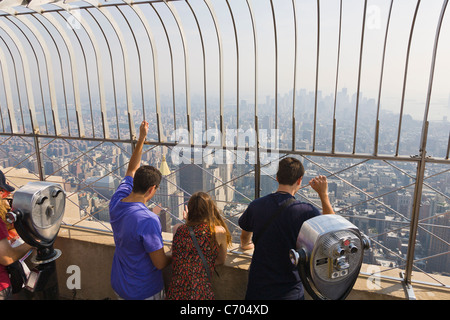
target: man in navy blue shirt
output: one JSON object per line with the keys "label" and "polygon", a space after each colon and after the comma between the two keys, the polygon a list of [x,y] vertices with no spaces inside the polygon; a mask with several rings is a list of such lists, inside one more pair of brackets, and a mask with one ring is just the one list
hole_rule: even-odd
{"label": "man in navy blue shirt", "polygon": [[136,146],[129,163],[126,175],[110,201],[110,220],[113,231],[115,246],[116,246],[113,261],[111,275],[111,286],[121,299],[145,300],[143,299],[155,300],[164,299],[163,290],[164,284],[161,270],[167,266],[171,261],[164,251],[160,222],[158,216],[147,208],[146,203],[154,196],[161,180],[161,172],[152,166],[140,166],[142,151],[149,125],[147,121],[143,121],[140,127],[140,134]]}
{"label": "man in navy blue shirt", "polygon": [[[279,185],[276,192],[257,199],[250,203],[248,207],[239,220],[239,225],[242,229],[241,240],[241,247],[245,250],[254,248],[252,260],[249,271],[246,299],[251,300],[300,300],[305,298],[302,284],[296,267],[293,266],[289,258],[289,251],[296,247],[297,236],[304,221],[321,214],[319,210],[312,205],[295,200],[295,193],[299,190],[304,173],[304,167],[298,159],[287,157],[280,161],[276,177]],[[313,179],[308,183],[318,194],[321,201],[323,214],[330,214],[334,213],[328,197],[328,184],[325,176],[319,176]],[[291,201],[273,220],[270,219],[286,201]]]}

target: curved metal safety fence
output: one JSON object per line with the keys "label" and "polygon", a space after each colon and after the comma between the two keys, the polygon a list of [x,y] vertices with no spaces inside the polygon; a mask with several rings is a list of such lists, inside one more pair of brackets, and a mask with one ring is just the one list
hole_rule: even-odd
{"label": "curved metal safety fence", "polygon": [[360,0],[258,0],[96,1],[1,0],[0,8],[0,166],[10,184],[17,188],[32,180],[55,182],[62,185],[67,195],[66,211],[62,225],[110,232],[108,208],[109,199],[123,176],[136,141],[136,131],[141,120],[149,121],[150,128],[143,154],[143,162],[157,166],[163,174],[163,181],[150,206],[160,206],[163,231],[170,232],[173,225],[182,221],[184,206],[192,193],[201,189],[211,194],[222,211],[238,244],[240,232],[237,220],[251,200],[274,191],[276,187],[275,173],[279,159],[290,155],[301,159],[307,171],[297,198],[318,205],[319,201],[306,182],[315,175],[322,174],[328,177],[330,195],[335,211],[351,221],[369,237],[373,245],[363,258],[366,263],[374,265],[377,276],[393,268],[404,270],[401,280],[410,286],[413,270],[427,274],[434,285],[445,288],[450,286],[436,276],[449,274],[450,198],[450,93],[448,86],[450,43],[450,15],[447,1]]}

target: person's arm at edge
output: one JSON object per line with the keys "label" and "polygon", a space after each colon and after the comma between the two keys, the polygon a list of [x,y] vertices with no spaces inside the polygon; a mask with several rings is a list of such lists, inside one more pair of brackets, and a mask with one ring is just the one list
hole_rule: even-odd
{"label": "person's arm at edge", "polygon": [[126,176],[129,176],[134,177],[134,175],[137,170],[140,166],[142,154],[143,147],[146,137],[148,131],[149,125],[147,121],[143,121],[140,126],[140,132],[139,137],[132,155],[129,162],[126,174]]}
{"label": "person's arm at edge", "polygon": [[215,262],[215,265],[220,265],[224,264],[227,256],[227,242],[226,229],[221,226],[216,226],[215,229],[215,234],[216,240],[218,244],[218,255]]}
{"label": "person's arm at edge", "polygon": [[254,249],[254,245],[252,241],[253,232],[252,231],[248,231],[249,208],[247,208],[241,216],[238,221],[239,226],[241,229],[240,241],[240,245],[242,250],[249,250]]}
{"label": "person's arm at edge", "polygon": [[0,241],[0,265],[7,266],[23,257],[29,250],[33,249],[33,247],[32,247],[26,243],[14,248],[12,247],[6,238],[5,238],[1,240]]}
{"label": "person's arm at edge", "polygon": [[242,250],[250,250],[254,248],[254,243],[253,245],[252,238],[253,232],[250,232],[242,229],[240,238],[241,246]]}
{"label": "person's arm at edge", "polygon": [[326,195],[319,195],[322,205],[322,213],[325,214],[333,214],[335,213],[332,207],[329,199],[328,194],[324,194]]}
{"label": "person's arm at edge", "polygon": [[149,255],[153,264],[158,270],[162,270],[163,269],[170,264],[172,260],[170,255],[166,255],[164,248],[162,248],[149,253]]}
{"label": "person's arm at edge", "polygon": [[331,205],[328,195],[328,187],[327,178],[324,176],[320,176],[313,178],[309,183],[310,185],[318,194],[322,204],[322,214],[334,214],[334,211]]}

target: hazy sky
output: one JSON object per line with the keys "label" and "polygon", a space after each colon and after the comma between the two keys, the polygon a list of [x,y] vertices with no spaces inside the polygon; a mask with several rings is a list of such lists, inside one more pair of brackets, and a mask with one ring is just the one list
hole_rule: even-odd
{"label": "hazy sky", "polygon": [[[282,95],[292,90],[294,81],[295,30],[292,0],[274,0],[275,22],[274,26],[270,0],[249,1],[255,20],[257,43],[258,101],[264,101],[266,96],[275,96],[275,85]],[[357,86],[364,2],[359,0],[342,0],[342,23],[339,64],[337,65],[339,30],[339,0],[321,0],[320,5],[320,29],[318,89],[325,94],[334,94],[337,66],[339,66],[338,91],[345,87],[350,94],[356,92]],[[410,51],[405,96],[405,110],[421,119],[426,98],[436,27],[443,1],[422,1],[416,19]],[[387,43],[381,101],[383,107],[395,111],[400,110],[409,36],[417,1],[405,0],[395,0],[393,4]],[[366,96],[377,99],[379,90],[383,47],[391,0],[368,0],[360,82],[360,91]],[[317,52],[317,1],[312,0],[295,1],[297,25],[297,52],[296,87],[315,91]],[[239,62],[240,97],[252,102],[254,98],[254,47],[252,22],[246,0],[229,0],[234,15],[238,38]],[[233,100],[236,94],[236,48],[234,31],[230,14],[226,1],[212,1],[222,42],[224,89],[226,99]],[[214,96],[219,94],[218,67],[219,56],[215,26],[207,7],[202,0],[189,1],[200,24],[205,50],[208,95]],[[173,2],[179,15],[185,34],[189,62],[190,84],[192,92],[203,93],[203,57],[198,29],[190,9],[184,2]],[[442,113],[450,113],[448,75],[450,71],[450,64],[447,58],[450,53],[450,42],[444,40],[450,37],[450,14],[446,13],[443,23],[437,59],[432,104],[435,109],[439,109],[439,120]],[[162,5],[154,5],[164,17],[173,39],[172,44],[180,81],[184,84],[184,69],[181,42],[173,19],[168,15],[169,11]],[[274,59],[277,53],[279,83],[275,83],[276,64]],[[275,25],[278,50],[275,52]],[[170,55],[157,55],[162,60]],[[157,26],[154,35],[158,37]]]}
{"label": "hazy sky", "polygon": [[[248,3],[252,9],[256,31],[257,52],[258,102],[263,103],[267,96],[287,93],[293,89],[295,76],[297,89],[315,90],[317,57],[318,56],[318,88],[323,95],[334,94],[338,69],[337,91],[347,88],[350,95],[357,91],[364,3],[360,0],[344,0],[342,10],[342,28],[339,48],[340,0],[320,0],[320,32],[319,55],[317,55],[317,0],[294,0],[297,25],[295,29],[292,0],[219,0],[210,0],[221,40],[224,100],[230,104],[238,98],[253,103],[255,94],[255,51],[252,23]],[[186,94],[184,49],[187,54],[188,83],[190,95],[203,95],[205,82],[209,102],[218,104],[219,88],[219,47],[215,24],[208,7],[203,0],[170,2],[178,17],[185,41],[183,45],[176,20],[165,3],[145,4],[137,5],[145,16],[154,39],[153,47],[157,57],[157,76],[161,95],[172,95],[172,62],[176,96]],[[100,50],[96,53],[86,32],[78,24],[72,32],[61,16],[48,12],[67,28],[67,34],[74,48],[81,93],[87,93],[87,73],[88,71],[91,97],[98,100],[97,63],[101,63],[106,94],[112,99],[113,88],[112,73],[118,99],[123,99],[125,91],[124,60],[129,68],[130,89],[134,97],[139,97],[141,89],[148,98],[154,97],[154,73],[152,48],[144,26],[134,11],[125,5],[119,9],[114,7],[102,8],[110,13],[123,33],[123,49],[112,26],[101,12],[95,9],[71,11],[73,16],[84,21],[92,30]],[[422,119],[427,93],[436,28],[443,0],[421,1],[415,24],[410,51],[404,104],[405,112]],[[393,0],[387,43],[381,100],[381,108],[396,112],[400,110],[409,36],[417,2],[412,0]],[[391,0],[368,0],[360,78],[360,92],[366,97],[378,99],[383,48]],[[447,58],[450,54],[450,9],[447,9],[443,22],[438,51],[429,118],[441,120],[444,115],[450,116],[449,87],[450,62]],[[66,94],[69,101],[73,101],[69,55],[54,27],[43,19],[43,24],[56,36],[47,43],[52,58],[59,103],[62,99],[61,64],[65,71]],[[45,70],[44,57],[35,37],[28,36],[40,59],[41,70]],[[0,35],[14,52],[13,41],[0,30]],[[73,31],[83,44],[85,59]],[[29,48],[29,43],[17,32],[25,48]],[[40,24],[33,20],[45,38],[46,32]],[[236,40],[230,8],[234,17],[238,46]],[[34,19],[28,16],[17,16],[17,20]],[[36,66],[32,65],[32,75],[38,74]],[[30,64],[35,61],[28,49]],[[132,100],[135,105],[142,104],[140,100]],[[275,12],[275,25],[272,14],[272,4]],[[70,14],[63,12],[62,17],[70,18]],[[57,43],[60,53],[56,51],[53,40]],[[37,103],[42,100],[34,92]],[[297,46],[295,46],[295,30],[297,31]],[[70,2],[71,6],[76,7],[78,2]],[[101,30],[92,16],[101,24]],[[124,53],[128,54],[128,61],[124,59]],[[298,64],[294,70],[294,57]],[[236,88],[239,79],[239,96]],[[339,64],[336,62],[340,48]],[[21,65],[16,62],[20,74]],[[60,54],[62,63],[57,59]]]}

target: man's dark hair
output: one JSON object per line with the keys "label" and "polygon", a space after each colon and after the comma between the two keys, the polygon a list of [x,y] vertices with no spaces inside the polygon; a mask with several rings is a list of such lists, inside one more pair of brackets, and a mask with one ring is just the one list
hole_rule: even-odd
{"label": "man's dark hair", "polygon": [[290,157],[286,157],[279,162],[279,167],[277,173],[277,179],[279,184],[286,185],[293,185],[299,178],[303,176],[305,172],[304,168],[302,164],[298,159]]}
{"label": "man's dark hair", "polygon": [[149,187],[156,186],[158,187],[160,183],[162,178],[162,174],[159,170],[152,166],[144,165],[137,169],[133,181],[133,187],[132,191],[135,193],[143,194],[148,191]]}

